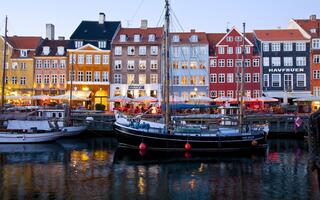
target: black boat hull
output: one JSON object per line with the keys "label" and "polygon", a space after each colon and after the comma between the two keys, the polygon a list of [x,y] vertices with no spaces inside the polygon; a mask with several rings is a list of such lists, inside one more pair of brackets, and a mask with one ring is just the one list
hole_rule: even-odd
{"label": "black boat hull", "polygon": [[121,147],[133,149],[139,149],[139,145],[143,142],[146,146],[149,151],[186,151],[185,147],[186,143],[189,143],[191,147],[190,151],[217,152],[230,152],[247,151],[251,152],[260,151],[264,151],[267,147],[265,135],[261,134],[256,135],[230,136],[221,137],[217,136],[212,136],[208,137],[202,136],[189,136],[175,135],[165,134],[149,133],[141,131],[131,128],[116,124],[115,122],[114,128],[115,128],[119,144]]}

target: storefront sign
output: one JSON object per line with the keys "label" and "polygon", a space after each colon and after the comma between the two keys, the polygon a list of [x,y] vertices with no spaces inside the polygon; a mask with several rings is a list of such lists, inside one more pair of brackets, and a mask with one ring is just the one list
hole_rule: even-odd
{"label": "storefront sign", "polygon": [[304,69],[302,68],[272,68],[267,70],[269,71],[267,72],[281,72],[279,73],[284,72],[304,72]]}
{"label": "storefront sign", "polygon": [[144,90],[145,88],[145,86],[143,85],[129,85],[128,88],[128,90]]}

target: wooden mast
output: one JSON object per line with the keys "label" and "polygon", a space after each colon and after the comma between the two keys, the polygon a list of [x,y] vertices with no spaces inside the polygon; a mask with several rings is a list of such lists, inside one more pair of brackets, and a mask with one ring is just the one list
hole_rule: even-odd
{"label": "wooden mast", "polygon": [[75,62],[74,58],[74,54],[75,53],[71,54],[71,71],[70,84],[69,105],[68,114],[67,112],[68,116],[68,123],[69,125],[73,124],[71,123],[71,119],[72,103],[72,99],[73,83],[73,78],[75,77],[74,70],[74,62]]}
{"label": "wooden mast", "polygon": [[243,23],[243,39],[242,37],[243,42],[242,59],[242,64],[241,81],[241,89],[240,106],[239,127],[241,128],[243,124],[244,120],[244,108],[243,103],[244,105],[243,99],[245,92],[244,94],[245,85],[244,87],[245,71],[245,55],[246,51],[245,44],[245,23]]}
{"label": "wooden mast", "polygon": [[5,96],[5,87],[6,83],[5,82],[6,76],[5,71],[6,73],[6,64],[7,60],[6,62],[7,52],[7,24],[8,18],[6,15],[5,24],[5,29],[4,46],[3,61],[2,80],[2,84],[1,101],[1,105],[2,109],[4,108]]}
{"label": "wooden mast", "polygon": [[165,11],[166,9],[165,16],[165,31],[164,52],[165,56],[164,61],[164,86],[165,110],[165,123],[167,126],[168,127],[170,123],[170,100],[169,96],[170,96],[169,92],[170,82],[170,74],[169,76],[170,71],[170,67],[169,56],[170,56],[169,51],[169,44],[170,18],[170,9],[169,0],[165,0]]}

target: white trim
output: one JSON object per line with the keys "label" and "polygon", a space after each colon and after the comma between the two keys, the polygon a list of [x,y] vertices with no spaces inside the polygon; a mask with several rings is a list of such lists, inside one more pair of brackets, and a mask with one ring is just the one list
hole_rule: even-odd
{"label": "white trim", "polygon": [[[110,50],[103,50],[93,45],[88,43],[89,44],[87,44],[76,49],[67,49],[68,52],[74,52],[78,51],[87,52],[94,52],[92,51],[96,52],[94,51],[106,52],[110,52]],[[94,49],[95,50],[82,50],[87,47],[90,47]]]}
{"label": "white trim", "polygon": [[[225,36],[215,45],[217,46],[222,46],[222,45],[220,45],[220,44],[233,30],[237,31],[242,38],[243,38],[243,34],[235,27],[233,27],[229,32],[225,34]],[[245,39],[248,44],[248,45],[245,46],[254,46],[246,36]],[[227,45],[223,45],[224,46],[228,46]]]}
{"label": "white trim", "polygon": [[301,27],[294,19],[290,19],[289,21],[288,28],[298,29],[302,34],[303,36],[310,40],[312,38],[310,34]]}

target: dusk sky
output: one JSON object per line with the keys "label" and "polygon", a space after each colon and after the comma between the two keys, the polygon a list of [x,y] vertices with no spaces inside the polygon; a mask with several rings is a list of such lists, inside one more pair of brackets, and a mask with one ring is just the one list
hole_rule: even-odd
{"label": "dusk sky", "polygon": [[[54,23],[56,30],[56,36],[65,36],[67,39],[77,27],[82,20],[98,20],[98,12],[105,12],[107,20],[117,21],[121,20],[123,27],[127,27],[129,22],[130,27],[138,27],[141,19],[148,19],[150,26],[163,25],[163,17],[159,24],[158,23],[164,7],[164,0],[54,0],[50,1],[44,0],[29,0],[25,1],[17,0],[3,1],[0,10],[0,34],[3,35],[5,16],[7,14],[9,18],[9,35],[36,35],[45,36],[45,23]],[[246,22],[248,31],[255,29],[286,28],[289,20],[292,18],[308,18],[311,14],[315,14],[320,18],[320,0],[267,0],[263,1],[251,0],[234,1],[208,0],[171,0],[172,8],[181,25],[183,30],[179,26],[176,19],[174,17],[173,31],[187,31],[193,28],[199,31],[212,32],[224,32],[227,26],[231,27],[236,26],[242,31],[242,22]]]}

